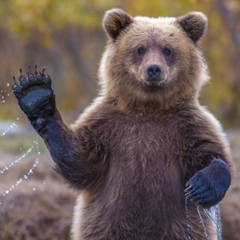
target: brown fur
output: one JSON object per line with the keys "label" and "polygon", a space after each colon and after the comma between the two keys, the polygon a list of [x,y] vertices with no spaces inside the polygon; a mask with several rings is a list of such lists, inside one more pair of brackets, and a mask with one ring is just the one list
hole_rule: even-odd
{"label": "brown fur", "polygon": [[[108,43],[100,67],[100,74],[102,90],[100,95],[95,101],[80,117],[72,127],[73,131],[69,137],[74,140],[74,144],[79,147],[79,156],[83,157],[80,165],[76,156],[73,165],[80,166],[79,175],[75,176],[71,172],[59,170],[64,177],[75,179],[74,186],[82,191],[76,206],[73,227],[73,233],[74,239],[88,240],[157,240],[161,239],[176,240],[188,239],[189,234],[196,240],[205,239],[203,226],[199,222],[195,202],[188,203],[192,229],[189,231],[185,207],[184,187],[186,183],[196,172],[209,165],[214,156],[219,157],[231,165],[231,161],[228,144],[217,121],[204,107],[200,106],[197,99],[201,87],[207,79],[206,66],[200,50],[197,45],[205,30],[207,24],[205,15],[198,13],[192,13],[184,17],[167,19],[132,18],[121,10],[115,9],[107,12],[104,18],[104,27],[109,37]],[[146,68],[151,62],[162,66],[164,77],[161,83],[152,85],[147,82]],[[211,224],[206,216],[202,213],[210,238],[214,240],[214,232]],[[140,45],[148,49],[144,57],[140,58],[136,53]],[[162,53],[165,46],[171,47],[173,54],[169,59]],[[77,182],[78,177],[81,181]]]}

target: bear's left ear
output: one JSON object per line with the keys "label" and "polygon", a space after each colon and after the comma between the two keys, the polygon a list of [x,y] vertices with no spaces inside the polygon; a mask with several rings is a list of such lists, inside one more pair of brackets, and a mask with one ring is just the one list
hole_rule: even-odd
{"label": "bear's left ear", "polygon": [[192,39],[194,43],[197,43],[204,34],[207,28],[207,23],[208,21],[206,15],[200,12],[191,12],[184,16],[182,16],[177,18],[177,21],[185,32],[186,32],[190,39]]}
{"label": "bear's left ear", "polygon": [[103,26],[108,36],[114,40],[118,39],[117,38],[120,34],[122,30],[123,30],[129,25],[133,22],[133,18],[124,11],[122,9],[114,8],[115,9],[108,10],[105,14],[103,20]]}

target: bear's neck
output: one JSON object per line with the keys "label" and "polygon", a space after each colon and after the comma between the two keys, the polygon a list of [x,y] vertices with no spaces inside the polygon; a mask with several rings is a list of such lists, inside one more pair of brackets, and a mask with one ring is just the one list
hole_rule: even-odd
{"label": "bear's neck", "polygon": [[135,99],[134,100],[132,96],[128,97],[127,98],[125,94],[124,98],[120,96],[118,97],[114,96],[108,97],[108,99],[114,107],[116,109],[119,111],[126,113],[148,114],[157,114],[162,113],[176,109],[182,108],[186,108],[188,106],[192,106],[197,104],[199,100],[187,97],[182,99],[176,99],[175,97],[174,101],[160,101],[162,102],[151,100],[147,101],[145,100]]}

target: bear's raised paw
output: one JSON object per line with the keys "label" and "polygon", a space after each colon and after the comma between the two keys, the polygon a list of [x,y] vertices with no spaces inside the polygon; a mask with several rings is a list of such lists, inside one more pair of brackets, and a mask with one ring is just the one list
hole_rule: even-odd
{"label": "bear's raised paw", "polygon": [[45,73],[45,67],[41,72],[37,70],[37,65],[35,65],[35,69],[34,74],[31,70],[30,65],[27,78],[22,74],[22,69],[20,69],[19,84],[18,84],[14,76],[14,83],[12,87],[13,92],[16,97],[21,108],[25,114],[26,114],[30,121],[32,121],[40,117],[46,117],[52,114],[55,107],[55,97],[53,91],[51,87],[51,79],[49,75]]}

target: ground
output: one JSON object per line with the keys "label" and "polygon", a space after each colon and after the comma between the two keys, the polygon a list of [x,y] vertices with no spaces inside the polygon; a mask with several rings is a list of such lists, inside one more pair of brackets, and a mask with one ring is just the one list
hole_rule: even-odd
{"label": "ground", "polygon": [[[10,133],[0,137],[0,154],[1,158],[0,165],[0,170],[3,169],[18,157],[28,150],[31,146],[35,146],[32,152],[4,173],[0,175],[0,239],[19,240],[27,239],[30,240],[34,239],[41,240],[65,240],[69,239],[73,209],[77,193],[67,187],[63,181],[51,168],[52,161],[41,139],[38,139],[41,155],[37,154],[36,146],[33,142],[37,135],[33,133],[27,135]],[[228,132],[235,164],[236,172],[233,184],[221,204],[221,214],[223,229],[223,239],[230,240],[240,240],[240,177],[238,173],[240,170],[240,130],[228,131]],[[39,164],[33,170],[33,174],[27,175],[37,159],[39,160]],[[15,188],[3,196],[14,184]],[[22,181],[17,187],[16,184],[22,177]]]}
{"label": "ground", "polygon": [[240,140],[240,130],[235,129],[227,132],[230,140],[233,158],[235,166],[235,175],[233,181],[233,183],[226,195],[220,206],[221,206],[221,213],[223,232],[223,239],[226,240],[239,240],[240,238],[240,201],[239,203],[240,195]]}
{"label": "ground", "polygon": [[[2,170],[18,157],[25,153],[33,144],[34,148],[27,156],[10,168],[4,174],[0,174],[0,203],[0,239],[17,240],[34,240],[65,240],[70,239],[70,227],[72,219],[73,208],[77,194],[67,187],[67,186],[57,174],[51,169],[51,159],[46,150],[42,141],[38,139],[41,155],[38,155],[33,141],[36,140],[36,136],[27,135],[6,135],[4,138],[0,136],[0,153],[1,159],[0,166],[0,170]],[[37,167],[33,169],[33,174],[27,175],[38,157],[39,161]],[[12,185],[15,188],[3,197],[2,195],[11,189]],[[21,178],[22,182],[16,186]],[[23,176],[28,177],[26,180]]]}

